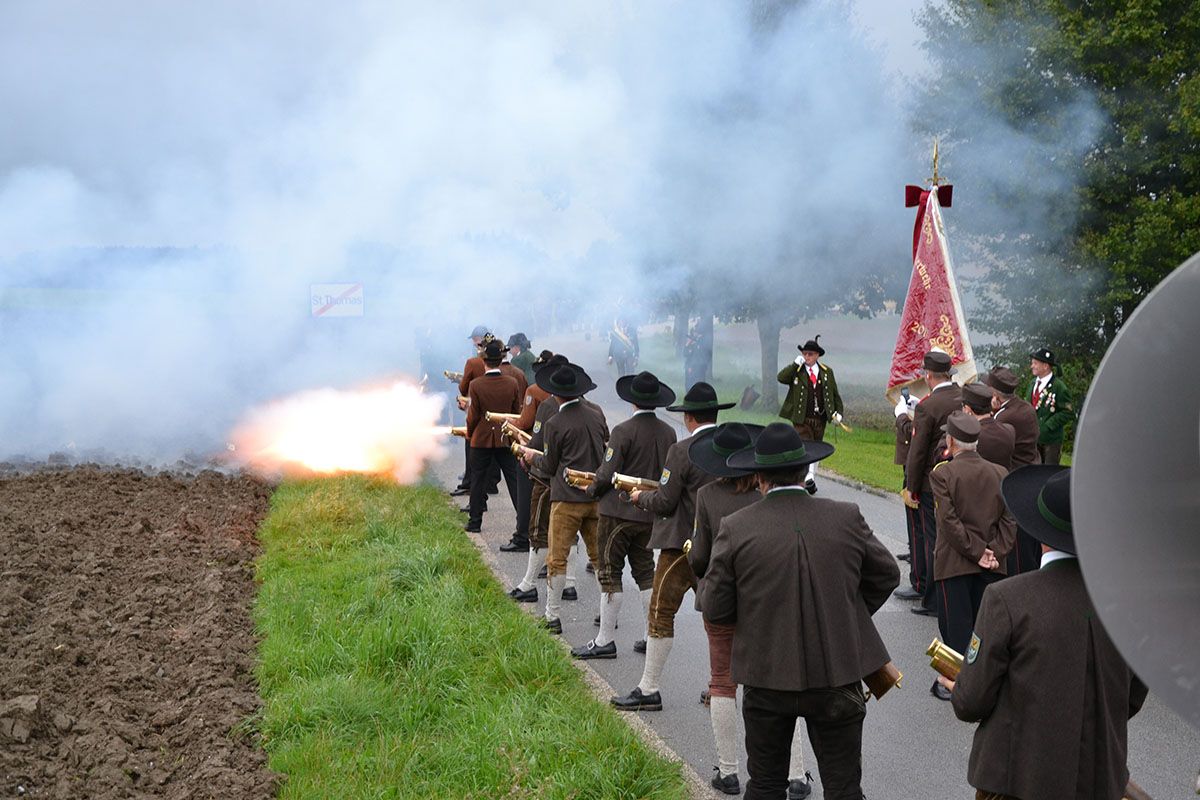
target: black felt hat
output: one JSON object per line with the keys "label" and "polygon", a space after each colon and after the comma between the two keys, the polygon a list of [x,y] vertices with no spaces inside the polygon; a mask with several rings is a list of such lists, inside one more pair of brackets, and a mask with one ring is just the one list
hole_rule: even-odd
{"label": "black felt hat", "polygon": [[1004,501],[1019,527],[1035,539],[1056,550],[1072,554],[1077,553],[1073,535],[1070,498],[1070,468],[1057,465],[1028,465],[1015,470],[1004,478],[1001,487]]}
{"label": "black felt hat", "polygon": [[616,382],[616,393],[621,399],[638,406],[648,408],[655,408],[669,406],[675,402],[676,394],[670,387],[663,383],[653,374],[647,371],[643,371],[635,375],[628,375],[618,378]]}
{"label": "black felt hat", "polygon": [[548,364],[555,354],[551,351],[547,349],[543,349],[539,354],[531,366],[536,370],[537,369]]}
{"label": "black felt hat", "polygon": [[944,352],[937,350],[933,350],[928,352],[924,355],[922,367],[925,371],[930,372],[953,374],[955,371],[952,366],[952,360],[950,355]]}
{"label": "black felt hat", "polygon": [[979,414],[990,412],[993,393],[991,388],[981,383],[971,383],[962,387],[962,395],[963,403]]}
{"label": "black felt hat", "polygon": [[732,402],[719,404],[715,389],[709,384],[705,382],[697,382],[686,393],[683,402],[666,407],[668,411],[677,412],[687,412],[713,410],[722,410],[731,408],[736,404]]}
{"label": "black felt hat", "polygon": [[750,474],[752,470],[730,467],[727,463],[727,458],[737,451],[753,446],[765,427],[760,425],[729,422],[707,430],[695,437],[689,446],[688,454],[690,461],[705,472],[720,477],[739,477]]}
{"label": "black felt hat", "polygon": [[993,367],[991,371],[983,378],[984,383],[1003,394],[1012,394],[1016,391],[1019,381],[1014,373],[1006,367]]}
{"label": "black felt hat", "polygon": [[819,356],[824,356],[826,351],[819,344],[820,335],[818,335],[814,338],[809,340],[802,345],[797,346],[799,351],[803,352],[808,351],[813,352],[817,352]]}
{"label": "black felt hat", "polygon": [[1043,362],[1051,366],[1051,367],[1056,366],[1056,364],[1053,352],[1047,348],[1043,347],[1033,351],[1029,354],[1030,358]]}
{"label": "black felt hat", "polygon": [[483,360],[488,364],[499,363],[503,361],[504,356],[509,350],[497,339],[492,339],[486,343],[483,348],[482,355]]}
{"label": "black felt hat", "polygon": [[835,448],[826,442],[803,440],[792,425],[780,422],[768,425],[758,437],[753,447],[746,448],[730,455],[726,463],[731,468],[756,472],[798,468],[821,460],[833,454]]}
{"label": "black felt hat", "polygon": [[966,443],[977,442],[981,431],[981,425],[978,419],[972,414],[960,410],[952,413],[947,417],[947,422],[941,426],[941,430],[949,435],[957,441]]}
{"label": "black felt hat", "polygon": [[552,358],[550,363],[538,370],[535,374],[535,383],[541,388],[553,396],[569,398],[581,397],[596,387],[584,370],[576,365],[568,363],[555,364]]}

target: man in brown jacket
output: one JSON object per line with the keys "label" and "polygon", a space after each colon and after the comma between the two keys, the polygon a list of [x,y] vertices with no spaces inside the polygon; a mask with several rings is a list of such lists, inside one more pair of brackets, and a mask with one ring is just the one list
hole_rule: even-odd
{"label": "man in brown jacket", "polygon": [[[1030,403],[1015,395],[1018,385],[1018,377],[1006,367],[995,367],[985,376],[984,381],[993,391],[993,419],[1012,425],[1015,435],[1012,471],[1029,464],[1040,464],[1040,457],[1037,450],[1039,427],[1036,412]],[[1017,542],[1009,555],[1007,570],[1010,576],[1038,569],[1040,562],[1040,546],[1037,541],[1018,528]]]}
{"label": "man in brown jacket", "polygon": [[519,493],[520,467],[504,441],[500,431],[500,423],[486,421],[485,412],[515,413],[519,412],[521,392],[516,381],[502,374],[499,368],[503,357],[502,345],[493,339],[484,350],[485,373],[471,382],[467,412],[467,438],[471,445],[470,455],[472,480],[468,522],[464,529],[470,532],[480,532],[487,496],[488,474],[495,463],[503,475],[515,510]]}
{"label": "man in brown jacket", "polygon": [[1127,720],[1141,710],[1148,688],[1133,674],[1105,631],[1086,590],[1078,562],[1071,522],[1069,468],[1038,464],[1017,470],[1005,477],[1002,490],[1006,504],[1020,526],[1043,545],[1041,569],[989,585],[957,682],[942,681],[952,689],[952,704],[958,719],[978,723],[969,760],[968,779],[980,798],[1035,800],[1120,800],[1128,782]]}
{"label": "man in brown jacket", "polygon": [[1015,444],[1015,432],[1011,425],[993,419],[991,405],[993,393],[989,386],[979,383],[973,383],[962,387],[963,411],[969,413],[977,419],[980,425],[977,451],[983,459],[1002,466],[1006,472],[1012,470],[1012,455]]}
{"label": "man in brown jacket", "polygon": [[[923,366],[929,394],[916,405],[913,415],[912,436],[905,467],[905,486],[901,493],[905,505],[917,512],[914,522],[917,528],[915,538],[920,545],[923,573],[920,579],[922,590],[921,603],[912,609],[913,613],[929,616],[937,616],[936,596],[934,590],[934,553],[937,535],[933,496],[927,479],[935,464],[944,458],[941,429],[950,413],[962,409],[961,389],[951,381],[951,357],[944,352],[931,351],[924,356]],[[911,591],[897,593],[902,599],[916,599]]]}
{"label": "man in brown jacket", "polygon": [[661,710],[660,679],[673,643],[674,619],[688,590],[696,588],[696,580],[687,561],[684,546],[692,534],[695,520],[695,497],[700,488],[716,478],[704,472],[689,459],[688,450],[695,437],[716,425],[719,410],[731,408],[735,403],[719,403],[715,389],[702,380],[691,387],[680,404],[666,407],[668,411],[684,413],[684,424],[691,435],[670,447],[657,490],[630,492],[630,501],[636,506],[656,515],[648,547],[660,550],[653,581],[647,625],[648,631],[646,659],[642,677],[637,687],[626,695],[610,699],[613,705],[621,710]]}
{"label": "man in brown jacket", "polygon": [[654,556],[649,546],[653,520],[652,514],[620,499],[612,484],[613,475],[617,473],[655,481],[661,474],[669,449],[676,441],[675,429],[656,416],[655,409],[674,404],[675,392],[647,371],[635,375],[621,376],[616,382],[616,394],[634,407],[633,416],[613,428],[602,463],[587,491],[588,496],[599,498],[598,551],[597,577],[602,591],[599,632],[592,640],[572,650],[572,656],[583,659],[615,658],[617,654],[614,634],[623,597],[623,571],[627,558],[634,581],[639,586],[645,619],[654,576]]}
{"label": "man in brown jacket", "polygon": [[523,461],[551,476],[550,495],[549,545],[547,559],[549,587],[545,613],[545,627],[556,633],[561,633],[560,608],[566,581],[567,558],[577,535],[581,533],[593,566],[597,563],[596,532],[598,520],[597,503],[582,490],[566,483],[565,469],[594,472],[602,462],[607,431],[603,418],[593,407],[582,405],[583,394],[597,388],[582,368],[570,363],[541,369],[535,374],[535,382],[558,400],[558,410],[544,425],[544,453],[538,454],[529,448],[523,448]]}
{"label": "man in brown jacket", "polygon": [[743,686],[743,714],[750,779],[745,798],[782,798],[787,788],[790,749],[797,718],[804,717],[815,753],[825,798],[832,800],[861,799],[862,737],[865,703],[861,679],[887,664],[891,658],[871,619],[901,579],[896,561],[867,525],[856,505],[810,496],[799,482],[808,464],[832,454],[832,445],[802,440],[792,426],[776,422],[766,427],[753,446],[728,457],[728,466],[755,470],[764,499],[726,517],[720,526],[701,592],[704,619],[711,624],[736,624],[733,641],[732,679]]}
{"label": "man in brown jacket", "polygon": [[[949,415],[946,426],[951,460],[936,465],[929,479],[934,494],[938,531],[934,560],[934,573],[937,577],[939,631],[944,642],[960,654],[966,649],[984,591],[988,585],[1005,575],[1003,563],[1016,538],[1016,523],[1005,507],[1000,488],[1008,469],[983,459],[977,451],[981,433],[981,424],[971,413],[960,411]],[[950,700],[950,692],[935,680],[930,691],[939,699]]]}

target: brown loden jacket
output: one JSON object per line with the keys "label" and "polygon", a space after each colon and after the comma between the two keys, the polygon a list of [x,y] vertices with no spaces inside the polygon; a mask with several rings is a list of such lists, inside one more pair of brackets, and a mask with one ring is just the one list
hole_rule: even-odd
{"label": "brown loden jacket", "polygon": [[549,393],[534,383],[526,388],[523,405],[520,412],[521,416],[514,424],[519,428],[527,432],[532,432],[537,416],[537,412],[543,402],[550,397]]}
{"label": "brown loden jacket", "polygon": [[988,416],[979,418],[981,429],[978,440],[978,453],[984,459],[992,463],[1002,466],[1007,471],[1012,470],[1012,456],[1015,444],[1015,432],[1012,426],[1006,423],[999,422]]}
{"label": "brown loden jacket", "polygon": [[987,547],[991,549],[1001,565],[991,572],[1006,575],[1005,558],[1016,540],[1016,522],[1005,506],[1001,493],[1001,483],[1007,472],[1007,468],[984,459],[978,452],[964,451],[955,456],[951,461],[939,463],[930,474],[929,483],[934,496],[937,524],[937,537],[934,555],[934,577],[938,580],[985,571],[977,564]]}
{"label": "brown loden jacket", "polygon": [[[692,546],[687,556],[692,569],[697,578],[702,578],[708,569],[714,541],[722,521],[725,517],[762,499],[760,492],[756,489],[741,493],[734,493],[734,487],[737,479],[718,479],[701,488],[697,493],[695,527],[692,537]],[[698,586],[695,601],[696,610],[701,610],[703,605]]]}
{"label": "brown loden jacket", "polygon": [[599,500],[599,513],[609,517],[644,523],[653,523],[653,514],[619,498],[621,494],[614,490],[611,481],[613,473],[617,473],[655,480],[660,476],[670,447],[676,442],[675,430],[652,411],[638,411],[630,418],[614,427],[601,466],[596,471],[596,481],[587,491],[588,495]]}
{"label": "brown loden jacket", "polygon": [[732,679],[741,685],[785,691],[852,685],[889,662],[889,654],[871,618],[901,581],[896,559],[868,527],[856,505],[810,496],[801,487],[774,490],[758,501],[724,518],[715,539],[712,555],[700,589],[704,618],[711,623],[736,624],[732,655]]}
{"label": "brown loden jacket", "polygon": [[512,378],[517,382],[521,397],[523,398],[528,387],[528,381],[523,370],[506,361],[501,363],[500,368],[502,373]]}
{"label": "brown loden jacket", "polygon": [[467,430],[471,448],[503,448],[507,446],[501,434],[501,423],[486,421],[485,412],[518,413],[520,406],[520,396],[519,387],[513,379],[496,370],[486,372],[480,378],[473,380],[468,390],[469,403],[467,411]]}
{"label": "brown loden jacket", "polygon": [[698,428],[688,437],[672,445],[668,451],[657,489],[640,493],[638,506],[656,515],[649,545],[650,549],[682,549],[685,543],[692,535],[695,517],[695,496],[701,487],[715,480],[715,476],[705,472],[692,463],[687,451],[694,437],[714,425],[705,425]]}
{"label": "brown loden jacket", "polygon": [[973,638],[950,700],[960,720],[981,723],[975,733],[968,768],[968,783],[982,791],[1033,800],[1120,800],[1127,783],[1127,720],[1141,709],[1148,688],[1133,674],[1107,635],[1087,593],[1077,559],[1069,558],[1049,563],[1041,569],[993,583],[985,590]]}
{"label": "brown loden jacket", "polygon": [[602,462],[608,430],[599,407],[582,399],[565,401],[543,426],[543,455],[536,456],[532,463],[541,473],[550,476],[550,497],[552,502],[595,503],[584,490],[567,484],[563,473],[566,468],[592,472],[596,471]]}
{"label": "brown loden jacket", "polygon": [[463,376],[459,384],[459,396],[468,397],[468,392],[469,386],[472,380],[483,375],[487,370],[486,365],[481,356],[476,356],[468,359],[465,363],[462,372]]}
{"label": "brown loden jacket", "polygon": [[1039,428],[1036,412],[1030,403],[1018,397],[1014,397],[992,414],[995,421],[1007,423],[1014,429],[1015,437],[1011,468],[1014,470],[1022,466],[1041,463],[1037,448]]}
{"label": "brown loden jacket", "polygon": [[950,413],[962,409],[961,388],[953,383],[940,385],[917,404],[913,417],[911,442],[907,456],[905,473],[906,487],[915,498],[928,489],[926,482],[929,474],[942,455],[941,443],[943,436],[941,429]]}

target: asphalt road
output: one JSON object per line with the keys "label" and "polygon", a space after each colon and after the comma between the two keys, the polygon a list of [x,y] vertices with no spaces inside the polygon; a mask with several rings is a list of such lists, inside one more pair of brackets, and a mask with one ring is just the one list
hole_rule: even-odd
{"label": "asphalt road", "polygon": [[[911,614],[912,603],[892,598],[874,618],[893,659],[905,675],[902,685],[879,701],[869,701],[864,731],[864,794],[869,798],[933,798],[974,797],[965,779],[974,726],[956,720],[948,703],[937,700],[928,692],[935,676],[924,650],[938,633],[936,619]],[[672,749],[707,781],[716,762],[708,711],[698,700],[709,679],[707,645],[701,618],[689,593],[676,620],[676,638],[662,679],[663,711],[639,714]],[[1200,734],[1151,696],[1142,712],[1129,723],[1130,765],[1132,777],[1156,799],[1190,797],[1200,762]],[[644,635],[635,586],[626,572],[626,593],[616,634],[618,659],[587,662],[619,695],[628,692],[640,681],[644,657],[632,651],[632,643]],[[857,503],[871,528],[895,554],[907,551],[903,511],[898,498],[873,494],[824,478],[819,483],[821,496]],[[523,576],[526,556],[495,551],[514,531],[515,515],[501,483],[501,495],[491,498],[482,533],[503,572],[501,579],[509,589]],[[563,602],[563,641],[572,646],[587,642],[597,632],[592,622],[599,609],[599,588],[579,564],[578,602]],[[598,369],[593,378],[601,387],[588,397],[607,408],[609,428],[628,417],[628,407],[614,396],[610,376]],[[461,447],[454,447],[452,456],[434,469],[444,486],[453,486],[462,467]],[[574,349],[590,351],[585,362],[603,363],[599,342],[575,342]],[[806,765],[816,778],[813,797],[822,798],[816,761],[806,741]],[[660,411],[660,416],[675,424],[684,437],[680,415]],[[545,588],[542,581],[537,612],[544,610]],[[743,751],[740,774],[744,785],[748,775]],[[902,576],[907,574],[907,564],[901,563]]]}

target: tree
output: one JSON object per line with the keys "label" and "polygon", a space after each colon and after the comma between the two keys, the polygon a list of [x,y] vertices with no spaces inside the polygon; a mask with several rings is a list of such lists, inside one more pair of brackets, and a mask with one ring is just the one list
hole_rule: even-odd
{"label": "tree", "polygon": [[973,285],[982,301],[974,316],[975,326],[1002,339],[1000,344],[979,349],[985,358],[1022,365],[1031,348],[1045,344],[1067,356],[1066,370],[1087,383],[1120,327],[1148,292],[1177,265],[1200,248],[1200,49],[1200,3],[1193,0],[948,0],[925,10],[921,22],[928,38],[926,46],[935,73],[919,106],[924,132],[950,136],[948,167],[963,190],[955,199],[957,223],[968,233],[967,251],[988,265],[987,277]]}

